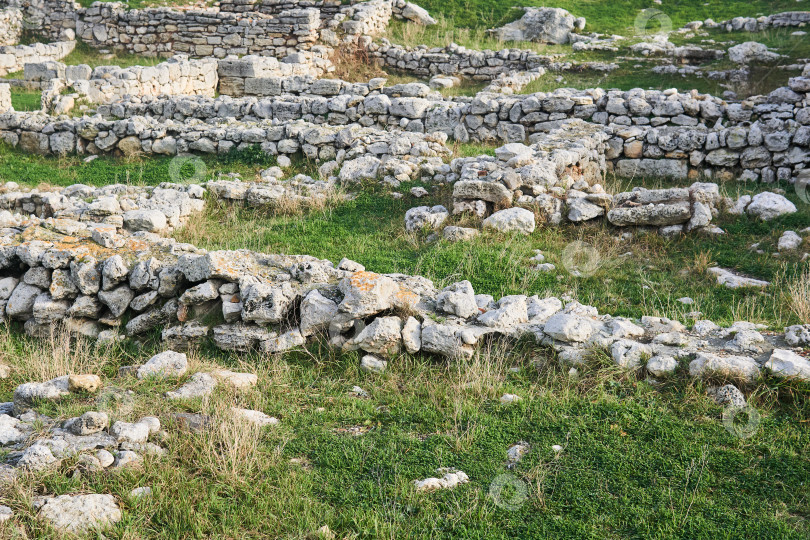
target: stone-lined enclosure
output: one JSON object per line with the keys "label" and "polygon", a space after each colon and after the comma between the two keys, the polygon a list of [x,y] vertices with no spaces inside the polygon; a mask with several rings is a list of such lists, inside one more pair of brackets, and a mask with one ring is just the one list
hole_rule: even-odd
{"label": "stone-lined enclosure", "polygon": [[[573,299],[593,293],[570,286],[538,248],[555,252],[554,235],[602,233],[618,250],[610,260],[628,261],[649,245],[666,250],[729,243],[718,217],[727,212],[766,221],[799,211],[779,187],[735,199],[725,196],[725,180],[810,184],[810,66],[774,92],[741,100],[673,90],[558,90],[520,95],[526,85],[550,72],[611,71],[618,64],[576,61],[526,50],[476,51],[456,46],[407,48],[379,38],[393,17],[427,25],[435,22],[425,10],[403,0],[226,0],[209,9],[131,8],[117,2],[83,6],[63,0],[2,0],[0,72],[24,71],[24,77],[0,85],[0,141],[27,153],[49,155],[164,156],[174,183],[30,188],[0,181],[0,319],[36,338],[63,337],[68,356],[103,355],[104,376],[59,371],[33,381],[0,362],[0,378],[14,377],[13,396],[0,405],[0,482],[38,482],[30,516],[66,533],[95,534],[115,524],[140,526],[136,501],[155,492],[158,506],[170,490],[155,478],[150,488],[81,487],[80,494],[56,495],[95,474],[144,463],[197,476],[198,459],[177,459],[173,428],[204,432],[225,420],[257,427],[239,440],[258,440],[260,427],[298,431],[293,415],[267,401],[277,389],[295,410],[312,395],[298,401],[281,378],[264,387],[266,357],[244,374],[209,366],[208,352],[186,356],[184,350],[212,345],[224,351],[277,355],[313,346],[359,352],[359,370],[377,376],[402,354],[434,356],[449,362],[473,359],[463,375],[475,374],[478,354],[488,371],[493,342],[504,342],[508,362],[499,367],[510,390],[497,401],[470,391],[483,406],[508,407],[524,398],[514,373],[559,363],[572,382],[593,375],[585,364],[597,355],[653,384],[705,378],[711,398],[733,413],[747,404],[742,389],[775,385],[772,378],[810,382],[810,325],[799,324],[768,333],[765,326],[741,321],[722,329],[697,309],[723,313],[706,302],[729,297],[709,293],[643,304],[683,315],[692,325],[654,315],[634,319],[606,314]],[[531,239],[500,260],[534,283],[561,283],[565,293],[532,295],[511,276],[515,294],[496,299],[459,275],[439,285],[420,275],[378,274],[355,261],[248,251],[209,251],[176,240],[178,229],[236,205],[283,211],[330,207],[377,183],[382,197],[407,198],[402,182],[420,182],[409,194],[432,203],[383,216],[401,241],[438,252],[481,234],[475,226],[502,234],[531,234],[539,227],[567,226]],[[538,8],[528,18],[563,22],[542,28],[542,39],[580,50],[611,50],[620,37],[582,34],[586,22],[562,10]],[[756,287],[734,301],[787,294],[779,273],[772,284],[717,266],[700,267],[703,251],[678,269],[678,288],[697,271],[724,288]],[[228,156],[241,149],[276,156],[278,164],[246,179],[231,171],[200,179],[198,155]],[[336,48],[430,82],[389,85],[385,77],[351,82],[335,79]],[[410,477],[417,495],[482,482],[481,468],[464,465],[464,470],[434,466]],[[101,52],[167,58],[156,66],[73,66],[59,62],[79,41]],[[114,387],[107,369],[115,361],[69,337],[138,346],[158,337],[162,353],[122,363]],[[757,237],[749,252],[789,264],[799,260],[810,231],[791,217],[792,231],[782,231],[770,258],[770,239]],[[660,40],[642,44],[637,51],[685,63],[676,69],[702,69],[701,60],[725,53],[699,47],[669,47]],[[799,12],[705,24],[731,30],[797,27],[810,20]],[[658,271],[658,267],[622,263],[604,282],[612,301],[633,296],[621,268]],[[11,88],[42,91],[40,112],[13,111]],[[587,276],[568,259],[594,249],[578,240],[563,248],[558,262],[573,276]],[[444,97],[438,90],[460,84],[462,79],[489,83],[474,96]],[[507,448],[506,471],[539,445],[529,436]],[[0,522],[28,526],[21,501],[0,507]],[[72,483],[43,489],[34,472],[72,473]],[[240,459],[242,450],[226,441],[208,446],[221,466],[226,453]],[[55,43],[18,46],[23,24]],[[663,236],[704,235],[671,244],[636,234],[649,232]],[[606,180],[611,171],[636,185],[621,192]],[[365,434],[366,426],[333,427],[327,419],[329,433]],[[524,19],[499,30],[537,35]],[[103,474],[117,483],[150,479],[137,474]],[[492,145],[483,155],[470,154],[460,142]],[[649,177],[674,179],[666,189],[649,189]],[[643,288],[658,297],[660,283],[641,275]],[[296,536],[334,538],[328,526]],[[196,169],[192,182],[180,182],[183,163]],[[484,244],[513,244],[514,238],[484,236]],[[459,250],[477,258],[481,245],[475,240]],[[359,399],[379,399],[356,385],[349,393]],[[745,53],[775,56],[768,49],[745,46]],[[551,459],[575,448],[554,444]],[[526,355],[508,348],[516,342],[531,349]],[[57,404],[56,415],[40,406],[47,400]],[[265,449],[245,446],[252,460]],[[599,219],[606,227],[577,227]],[[195,527],[203,515],[194,505]],[[706,424],[702,405],[696,422]],[[747,309],[742,300],[732,317]]]}

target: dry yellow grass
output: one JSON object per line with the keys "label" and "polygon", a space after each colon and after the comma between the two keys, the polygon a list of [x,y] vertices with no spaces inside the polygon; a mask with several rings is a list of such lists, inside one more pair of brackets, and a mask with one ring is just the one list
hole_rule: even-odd
{"label": "dry yellow grass", "polygon": [[794,279],[789,281],[786,285],[786,290],[789,297],[789,305],[790,309],[800,320],[804,324],[810,324],[810,267],[805,267],[804,271]]}
{"label": "dry yellow grass", "polygon": [[13,339],[9,327],[4,325],[0,331],[0,363],[8,364],[17,378],[27,381],[46,381],[67,374],[99,373],[106,360],[104,354],[100,354],[99,346],[85,339],[73,337],[63,328],[55,328],[48,336],[38,340],[25,340]]}

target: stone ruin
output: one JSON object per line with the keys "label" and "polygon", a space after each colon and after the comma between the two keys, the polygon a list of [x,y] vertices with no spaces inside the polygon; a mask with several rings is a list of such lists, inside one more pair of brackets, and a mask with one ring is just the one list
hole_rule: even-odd
{"label": "stone ruin", "polygon": [[[41,333],[53,322],[82,314],[79,326],[94,336],[107,331],[130,310],[130,300],[139,308],[131,321],[181,322],[166,335],[179,344],[186,331],[227,343],[227,328],[199,328],[182,301],[183,287],[203,285],[178,262],[200,253],[189,246],[170,246],[164,236],[204,207],[203,194],[231,203],[264,206],[291,199],[306,204],[333,196],[344,187],[375,181],[394,186],[409,180],[452,185],[452,207],[414,207],[405,218],[407,230],[438,229],[451,214],[473,214],[497,230],[531,233],[537,225],[605,219],[614,226],[650,229],[667,236],[689,233],[724,234],[712,221],[721,212],[746,212],[766,220],[797,209],[781,195],[734,201],[721,196],[716,180],[805,182],[810,161],[810,68],[770,94],[733,102],[695,92],[591,89],[515,94],[515,89],[546,70],[567,69],[554,58],[522,50],[474,51],[459,47],[411,50],[375,39],[393,17],[428,25],[435,22],[422,8],[403,1],[375,0],[345,5],[329,1],[229,1],[212,10],[124,9],[117,3],[97,3],[88,8],[59,0],[8,7],[9,21],[23,8],[41,33],[59,39],[78,39],[99,50],[171,57],[151,67],[68,66],[55,60],[27,62],[15,85],[42,89],[42,112],[13,112],[7,85],[0,84],[0,136],[5,143],[37,154],[146,155],[222,154],[254,146],[286,163],[297,154],[319,162],[320,180],[302,174],[284,181],[281,168],[268,169],[257,182],[225,177],[197,186],[167,185],[152,189],[117,186],[96,189],[79,185],[63,190],[9,190],[1,198],[9,247],[35,240],[47,250],[62,241],[20,237],[29,230],[83,237],[81,250],[114,250],[90,256],[86,271],[100,273],[113,255],[122,274],[97,291],[80,289],[72,255],[57,267],[44,266],[32,284],[24,278],[42,261],[8,252],[10,317],[23,320],[32,333]],[[491,85],[473,97],[445,97],[421,82],[387,86],[384,78],[355,84],[332,78],[331,50],[340,44],[364,48],[372,61],[425,77],[489,80]],[[294,264],[313,265],[317,283],[335,285],[357,268],[303,258],[271,264],[286,286],[267,273],[277,311],[260,324],[285,322],[304,302]],[[226,278],[218,271],[204,277],[209,295],[203,304],[220,301],[228,325],[257,322],[240,305],[249,288],[245,272]],[[601,184],[610,171],[623,177],[652,176],[691,181],[691,187],[609,194]],[[169,257],[171,281],[161,285],[162,261],[146,284],[125,287],[130,272],[144,261],[129,259],[125,252],[135,244],[155,262]],[[448,141],[502,144],[494,155],[452,159]],[[250,329],[251,346],[279,338],[299,345],[306,331]],[[585,22],[555,11],[568,30],[566,41],[577,45]],[[465,238],[477,232],[449,226],[445,238]],[[70,291],[51,292],[53,273]],[[392,300],[378,312],[408,308]],[[90,311],[73,310],[73,302],[80,296]],[[266,265],[257,253],[253,270]],[[325,295],[340,305],[340,292]],[[339,342],[348,326],[331,336]],[[589,63],[576,69],[602,69]]]}
{"label": "stone ruin", "polygon": [[[529,50],[476,51],[457,46],[408,48],[379,38],[392,18],[428,25],[436,23],[424,9],[403,0],[372,0],[345,4],[336,0],[228,0],[211,9],[128,8],[122,3],[95,3],[87,8],[66,0],[10,1],[0,11],[0,74],[23,71],[23,77],[0,84],[0,140],[23,151],[43,155],[182,156],[225,153],[255,147],[279,161],[251,182],[229,174],[203,183],[27,189],[8,182],[0,187],[0,314],[34,336],[49,337],[58,329],[104,343],[140,338],[158,329],[166,347],[179,352],[209,341],[222,350],[277,354],[320,340],[339,350],[364,352],[361,368],[379,372],[395,355],[425,353],[453,360],[469,358],[489,340],[525,337],[550,350],[561,363],[576,370],[595,348],[605,349],[617,367],[646,370],[657,378],[674,372],[685,359],[690,377],[722,376],[751,383],[766,371],[778,377],[810,380],[810,362],[795,351],[810,344],[810,327],[795,325],[776,335],[745,321],[724,329],[705,319],[690,328],[663,317],[617,318],[567,298],[512,295],[498,299],[476,292],[466,279],[441,288],[422,276],[376,274],[351,260],[329,261],[310,256],[203,250],[170,237],[210,203],[270,207],[288,202],[313,205],[372,182],[394,187],[411,180],[450,187],[451,206],[415,207],[406,212],[404,228],[415,233],[438,231],[449,241],[464,241],[479,233],[476,229],[444,225],[451,215],[474,215],[484,228],[529,234],[538,226],[605,220],[619,231],[629,227],[666,235],[725,233],[712,222],[723,211],[768,220],[798,209],[774,191],[729,200],[712,179],[810,184],[810,67],[770,94],[735,101],[695,92],[588,89],[517,94],[522,88],[548,72],[611,71],[615,64],[571,61]],[[18,386],[12,403],[0,404],[1,443],[12,450],[0,478],[44,468],[64,456],[80,453],[83,465],[98,470],[136,461],[140,454],[160,454],[160,421],[151,417],[110,425],[106,414],[95,411],[48,428],[47,438],[30,445],[33,399],[53,399],[96,384],[92,379],[69,376]],[[528,8],[523,19],[494,31],[511,39],[570,44],[573,50],[611,50],[618,37],[582,34],[586,21],[560,9]],[[40,514],[68,532],[83,532],[98,524],[122,519],[112,496],[79,495],[37,499]],[[356,83],[333,78],[335,47],[354,47],[376,64],[431,81],[387,86],[383,77]],[[166,59],[153,66],[71,66],[60,62],[79,41],[103,53],[126,53]],[[805,11],[752,19],[691,23],[681,33],[719,26],[730,31],[802,26],[810,20]],[[195,373],[186,385],[167,394],[171,400],[206,395],[218,384],[253,385],[248,373]],[[638,54],[669,56],[690,69],[723,53],[652,40],[636,46]],[[622,177],[664,177],[684,182],[685,187],[606,192],[603,179],[611,171]],[[185,373],[184,354],[168,351],[122,373],[140,377]],[[42,91],[41,111],[13,111],[9,86]],[[439,470],[443,477],[416,481],[418,490],[446,489],[469,480],[462,471]],[[436,91],[465,79],[488,83],[476,96],[446,97]],[[496,145],[494,155],[454,158],[450,141]],[[283,169],[298,155],[318,162],[318,179],[302,174],[287,179]],[[720,285],[731,287],[766,287],[770,284],[711,267]],[[53,43],[19,46],[23,20]],[[239,409],[240,418],[263,426],[279,422],[259,412]],[[748,46],[728,53],[742,63],[762,50]],[[745,399],[735,387],[723,387],[734,403]],[[798,247],[803,238],[786,234],[783,244]],[[538,254],[536,271],[554,270]]]}

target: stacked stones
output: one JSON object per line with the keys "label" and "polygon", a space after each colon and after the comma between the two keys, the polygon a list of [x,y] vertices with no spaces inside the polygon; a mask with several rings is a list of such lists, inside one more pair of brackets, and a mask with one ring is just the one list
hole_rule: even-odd
{"label": "stacked stones", "polygon": [[123,228],[132,231],[166,232],[183,225],[190,216],[204,208],[204,188],[195,184],[186,185],[162,184],[156,187],[134,186],[115,184],[96,188],[80,184],[61,189],[41,189],[22,190],[13,183],[6,183],[0,194],[0,209],[6,211],[2,214],[3,226],[14,227],[19,226],[19,221],[12,217],[11,213],[36,216],[41,219],[54,218],[56,230],[61,230],[59,223],[67,223],[66,227],[72,227],[71,221],[87,224],[95,224],[101,227],[95,235],[98,243],[105,243],[103,239],[112,226],[112,231]]}
{"label": "stacked stones", "polygon": [[315,47],[316,50],[307,55],[297,53],[280,62],[275,58],[250,55],[239,58],[228,57],[218,62],[217,71],[219,78],[219,94],[237,97],[244,95],[279,95],[296,91],[306,91],[326,72],[334,69],[329,61],[312,53],[321,52],[325,58],[325,51],[320,51],[321,47]]}
{"label": "stacked stones", "polygon": [[[320,75],[333,68],[330,61],[308,52],[295,54],[281,62],[271,57],[246,56],[241,58],[229,57],[219,60],[212,58],[190,60],[186,55],[175,55],[166,62],[151,66],[133,66],[125,68],[114,66],[100,66],[93,69],[86,65],[69,66],[55,61],[26,63],[23,80],[12,80],[16,85],[31,89],[41,89],[57,78],[59,90],[72,86],[73,94],[61,96],[72,101],[79,98],[88,103],[113,103],[129,98],[136,99],[153,96],[212,96],[218,92],[225,95],[262,94],[279,95],[283,87],[292,90],[303,86],[307,88],[315,82]],[[69,112],[70,108],[65,106],[61,110]],[[292,61],[303,59],[303,63]]]}
{"label": "stacked stones", "polygon": [[0,9],[0,45],[4,46],[11,45],[15,45],[19,42],[22,32],[23,14],[20,9],[13,7]]}
{"label": "stacked stones", "polygon": [[53,41],[71,41],[75,39],[75,33],[77,12],[80,8],[79,4],[69,0],[2,0],[0,4],[18,8],[22,10],[26,27]]}
{"label": "stacked stones", "polygon": [[382,66],[406,71],[420,77],[428,77],[439,74],[462,76],[467,79],[488,81],[497,77],[502,73],[510,73],[516,71],[530,71],[547,65],[552,61],[552,57],[544,56],[529,50],[509,49],[498,51],[486,50],[482,51],[472,50],[453,44],[443,48],[428,48],[424,46],[409,48],[392,44],[386,39],[382,39],[380,43],[370,43],[367,48],[370,58],[379,62]]}
{"label": "stacked stones", "polygon": [[[595,308],[574,302],[564,305],[558,298],[516,295],[494,300],[491,296],[476,294],[468,281],[461,281],[438,291],[429,280],[418,276],[376,274],[345,258],[337,265],[313,257],[260,254],[244,250],[207,252],[151,233],[114,233],[103,246],[93,239],[95,226],[72,220],[43,220],[13,216],[18,223],[4,228],[0,265],[7,276],[0,284],[4,316],[25,322],[25,330],[33,335],[49,335],[58,323],[77,334],[115,340],[120,327],[131,337],[164,325],[163,338],[175,348],[210,338],[222,350],[276,353],[298,347],[322,334],[335,347],[388,357],[421,351],[454,359],[470,357],[484,336],[532,336],[539,343],[557,350],[561,362],[575,365],[583,361],[593,347],[607,348],[618,366],[636,370],[650,357],[647,367],[657,376],[676,371],[679,359],[691,360],[689,372],[694,378],[718,373],[754,382],[765,368],[780,376],[809,376],[810,362],[792,351],[784,336],[763,336],[745,322],[724,331],[708,321],[700,321],[690,333],[680,323],[656,317],[643,317],[640,323],[598,314]],[[793,344],[808,334],[807,329],[787,329]],[[210,312],[221,310],[225,323],[211,322]]]}
{"label": "stacked stones", "polygon": [[[784,12],[756,18],[746,17],[736,17],[732,19],[718,23],[708,19],[702,23],[702,26],[709,29],[716,28],[721,28],[729,32],[734,31],[757,32],[763,31],[772,28],[803,27],[810,24],[810,11],[793,11],[791,12]],[[700,20],[686,25],[689,28],[699,28]]]}
{"label": "stacked stones", "polygon": [[178,55],[166,62],[153,66],[134,66],[123,69],[113,66],[100,66],[89,72],[89,66],[72,66],[67,70],[67,78],[76,92],[90,103],[109,103],[119,100],[125,96],[194,95],[214,97],[218,86],[217,63],[216,59],[189,60],[186,56]]}
{"label": "stacked stones", "polygon": [[372,0],[355,4],[351,6],[343,13],[348,20],[342,21],[341,28],[347,36],[376,36],[382,34],[387,27],[392,15],[392,5],[390,0]]}
{"label": "stacked stones", "polygon": [[[334,80],[318,80],[294,76],[265,84],[271,77],[246,77],[261,74],[264,63],[250,60],[222,61],[220,73],[242,74],[225,85],[238,93],[242,79],[248,89],[283,93],[277,97],[258,100],[164,98],[153,100],[126,100],[105,111],[121,118],[140,114],[167,118],[215,120],[232,117],[243,122],[272,117],[283,121],[300,119],[343,126],[349,123],[418,132],[442,132],[460,141],[486,141],[529,142],[575,117],[602,125],[610,136],[604,156],[619,175],[628,177],[641,174],[682,179],[699,177],[729,179],[742,172],[742,180],[789,181],[810,165],[810,118],[806,104],[810,76],[792,78],[788,87],[738,103],[727,103],[711,96],[673,91],[604,91],[600,89],[581,91],[562,89],[553,92],[509,96],[481,93],[474,98],[444,98],[419,83],[383,87],[381,78],[366,84],[350,84]],[[22,122],[33,113],[19,113],[0,122],[0,130],[16,132],[23,124],[28,132],[49,122]],[[79,124],[107,122],[96,118],[59,123],[62,130],[76,130]],[[163,123],[163,130],[185,132],[183,125]],[[264,143],[269,140],[250,134],[246,142]],[[216,149],[201,142],[200,152]],[[4,136],[15,145],[15,136],[9,132]],[[156,118],[144,120],[157,127]],[[208,125],[203,131],[219,129]]]}
{"label": "stacked stones", "polygon": [[274,17],[253,12],[249,18],[240,14],[215,11],[177,11],[165,8],[149,8],[137,10],[127,10],[126,5],[119,3],[98,3],[92,7],[78,10],[77,32],[81,40],[95,48],[151,56],[170,56],[176,53],[183,53],[196,57],[214,56],[221,59],[232,53],[238,55],[255,54],[280,57],[310,48],[317,42],[320,23],[318,11],[313,9],[297,9],[283,12]]}
{"label": "stacked stones", "polygon": [[31,63],[54,61],[60,60],[72,52],[75,47],[75,41],[65,41],[46,44],[37,43],[32,45],[0,46],[0,76],[10,73],[23,70],[26,64]]}
{"label": "stacked stones", "polygon": [[[512,206],[514,200],[521,204],[534,206],[546,222],[556,224],[560,222],[564,196],[567,190],[575,184],[589,186],[599,184],[604,173],[605,167],[603,148],[606,135],[598,126],[580,121],[571,121],[547,134],[538,134],[534,143],[530,147],[520,143],[510,143],[496,150],[496,157],[483,156],[456,159],[451,162],[452,173],[447,178],[447,182],[453,182],[453,213],[471,212],[481,217],[486,217],[496,210]],[[604,205],[611,203],[608,197]]]}
{"label": "stacked stones", "polygon": [[224,12],[234,12],[239,13],[256,12],[271,15],[276,15],[282,12],[294,9],[308,9],[310,8],[318,10],[322,19],[331,19],[342,10],[344,6],[340,0],[225,0],[220,2],[220,10]]}

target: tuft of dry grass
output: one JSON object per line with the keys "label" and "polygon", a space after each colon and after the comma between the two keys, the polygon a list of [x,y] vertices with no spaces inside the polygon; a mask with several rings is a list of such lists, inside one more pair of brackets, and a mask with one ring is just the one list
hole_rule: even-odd
{"label": "tuft of dry grass", "polygon": [[788,296],[788,305],[791,312],[800,320],[802,324],[810,324],[810,266],[806,266],[804,270],[797,276],[793,279],[788,281],[785,288]]}
{"label": "tuft of dry grass", "polygon": [[48,336],[38,339],[13,339],[9,327],[4,325],[0,332],[0,362],[11,366],[16,378],[26,381],[44,381],[68,374],[82,374],[87,373],[100,374],[102,366],[106,363],[106,355],[99,353],[98,347],[87,339],[74,337],[63,327],[55,327]]}
{"label": "tuft of dry grass", "polygon": [[350,82],[367,82],[371,79],[380,77],[387,78],[389,75],[378,66],[373,64],[369,57],[366,49],[352,44],[342,44],[335,48],[331,59],[335,69],[330,76]]}

